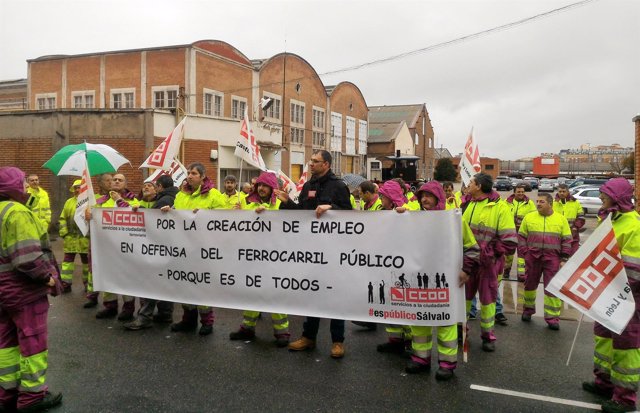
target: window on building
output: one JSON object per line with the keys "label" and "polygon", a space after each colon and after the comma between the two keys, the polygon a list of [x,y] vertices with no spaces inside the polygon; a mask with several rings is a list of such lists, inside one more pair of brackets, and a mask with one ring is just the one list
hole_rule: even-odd
{"label": "window on building", "polygon": [[485,170],[494,170],[494,165],[490,164],[486,165],[485,166]]}
{"label": "window on building", "polygon": [[358,123],[358,154],[363,155],[367,155],[367,149],[368,125],[367,121],[359,120]]}
{"label": "window on building", "polygon": [[38,110],[56,109],[56,101],[57,93],[46,93],[44,94],[36,94],[36,102]]}
{"label": "window on building", "polygon": [[281,96],[265,92],[264,96],[272,99],[274,101],[269,108],[263,112],[265,119],[272,122],[280,122],[281,118],[280,116],[281,112]]}
{"label": "window on building", "polygon": [[346,154],[352,155],[356,154],[355,148],[356,122],[355,118],[348,116],[346,118]]}
{"label": "window on building", "polygon": [[325,112],[323,109],[314,107],[312,110],[312,130],[313,128],[312,137],[312,146],[325,146]]}
{"label": "window on building", "polygon": [[293,128],[292,126],[291,131],[291,142],[294,143],[300,144],[304,144],[304,129],[298,128]]}
{"label": "window on building", "polygon": [[92,90],[90,91],[78,91],[72,92],[73,102],[73,108],[94,108],[94,91]]}
{"label": "window on building", "polygon": [[342,151],[342,114],[333,112],[331,114],[331,148],[330,146],[331,151]]}
{"label": "window on building", "polygon": [[134,108],[135,104],[135,88],[128,88],[126,89],[111,89],[111,107],[115,109],[129,109]]}
{"label": "window on building", "polygon": [[235,119],[240,119],[244,117],[244,115],[246,108],[246,100],[245,98],[235,97],[236,96],[232,97],[231,113],[231,117]]}
{"label": "window on building", "polygon": [[291,122],[292,124],[296,124],[304,126],[305,121],[304,116],[305,109],[304,104],[297,102],[292,102],[291,105]]}
{"label": "window on building", "polygon": [[163,109],[165,108],[168,109],[176,108],[178,105],[178,92],[179,86],[175,85],[171,86],[158,86],[152,87],[153,105],[154,108]]}
{"label": "window on building", "polygon": [[214,116],[221,117],[223,108],[223,93],[208,89],[204,89],[204,114]]}

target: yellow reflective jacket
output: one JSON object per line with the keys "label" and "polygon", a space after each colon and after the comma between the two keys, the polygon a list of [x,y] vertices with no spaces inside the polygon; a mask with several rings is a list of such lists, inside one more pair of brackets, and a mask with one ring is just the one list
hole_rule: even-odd
{"label": "yellow reflective jacket", "polygon": [[38,219],[42,222],[47,230],[51,221],[51,214],[50,199],[48,193],[42,188],[35,190],[30,187],[26,191],[35,199],[29,202],[31,210]]}
{"label": "yellow reflective jacket", "polygon": [[558,257],[568,258],[571,254],[573,237],[567,220],[563,215],[554,212],[547,217],[537,212],[526,215],[522,221],[518,235],[518,256],[525,257],[527,253],[534,258],[540,258],[543,254],[547,256],[552,255]]}
{"label": "yellow reflective jacket", "polygon": [[77,197],[74,196],[68,199],[65,203],[59,218],[59,235],[64,239],[63,247],[65,253],[88,253],[89,245],[89,238],[82,235],[82,234],[75,222],[75,216],[77,201]]}

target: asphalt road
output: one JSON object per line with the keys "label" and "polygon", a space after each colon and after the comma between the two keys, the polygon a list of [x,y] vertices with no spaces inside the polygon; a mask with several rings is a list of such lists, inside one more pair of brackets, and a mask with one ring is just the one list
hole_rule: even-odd
{"label": "asphalt road", "polygon": [[[540,317],[529,324],[523,323],[511,313],[509,326],[497,326],[497,349],[495,353],[485,353],[480,350],[479,321],[471,321],[469,363],[460,362],[454,380],[445,383],[437,382],[433,373],[414,376],[404,374],[405,357],[376,353],[375,345],[387,340],[382,324],[376,332],[367,332],[347,322],[345,359],[337,360],[329,358],[330,340],[327,321],[323,321],[316,349],[302,353],[292,353],[273,344],[270,317],[266,316],[258,324],[258,339],[253,342],[231,342],[227,335],[239,327],[241,312],[234,310],[217,310],[213,335],[203,338],[194,333],[171,333],[167,325],[156,325],[150,329],[136,332],[126,331],[116,320],[95,320],[95,311],[81,308],[84,301],[77,267],[75,290],[70,294],[51,299],[49,382],[52,390],[64,392],[63,405],[55,412],[275,412],[291,411],[312,412],[582,412],[590,408],[565,405],[522,397],[526,393],[587,403],[599,403],[599,398],[581,391],[581,381],[591,378],[592,358],[592,324],[582,323],[570,366],[565,366],[577,324],[573,321],[562,321],[560,332],[549,331]],[[302,317],[291,316],[291,330],[295,339],[301,333]],[[513,396],[477,390],[471,386],[482,386],[515,392]],[[56,254],[61,254],[61,241],[55,241]],[[179,319],[182,310],[178,308],[173,318]]]}

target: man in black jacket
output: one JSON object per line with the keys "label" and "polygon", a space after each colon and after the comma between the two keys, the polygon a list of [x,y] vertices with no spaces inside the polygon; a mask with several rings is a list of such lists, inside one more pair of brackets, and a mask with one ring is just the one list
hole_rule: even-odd
{"label": "man in black jacket", "polygon": [[[153,299],[144,299],[136,319],[123,325],[127,330],[139,330],[151,327],[153,321],[165,323],[171,323],[173,316],[173,302],[160,301]],[[155,181],[157,193],[153,209],[159,209],[165,206],[172,207],[179,189],[175,186],[172,178],[168,175],[162,175]],[[153,314],[157,304],[158,312],[155,317]]]}
{"label": "man in black jacket", "polygon": [[[293,209],[314,210],[318,219],[329,209],[350,210],[351,206],[349,190],[343,181],[335,176],[331,170],[332,156],[327,150],[319,150],[313,154],[309,163],[309,170],[312,176],[310,180],[305,183],[299,196],[299,204],[295,204],[284,191],[278,191],[278,195],[282,203],[279,209]],[[302,338],[289,344],[289,350],[296,351],[311,349],[315,346],[315,342],[319,327],[320,319],[315,317],[307,317],[304,323]],[[342,358],[344,354],[344,320],[336,320],[332,319],[330,323],[330,330],[333,344],[331,351],[331,358]]]}

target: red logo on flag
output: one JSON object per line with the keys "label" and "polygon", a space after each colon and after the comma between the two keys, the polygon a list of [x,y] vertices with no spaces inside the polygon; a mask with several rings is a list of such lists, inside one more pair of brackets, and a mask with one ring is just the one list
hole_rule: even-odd
{"label": "red logo on flag", "polygon": [[481,172],[480,155],[477,146],[473,144],[473,136],[474,135],[470,134],[467,141],[465,145],[465,153],[466,157],[469,162],[473,167],[476,173]]}
{"label": "red logo on flag", "polygon": [[607,287],[623,269],[623,264],[620,258],[620,253],[614,233],[610,231],[580,265],[576,271],[559,290],[559,291],[585,308],[589,310]]}

